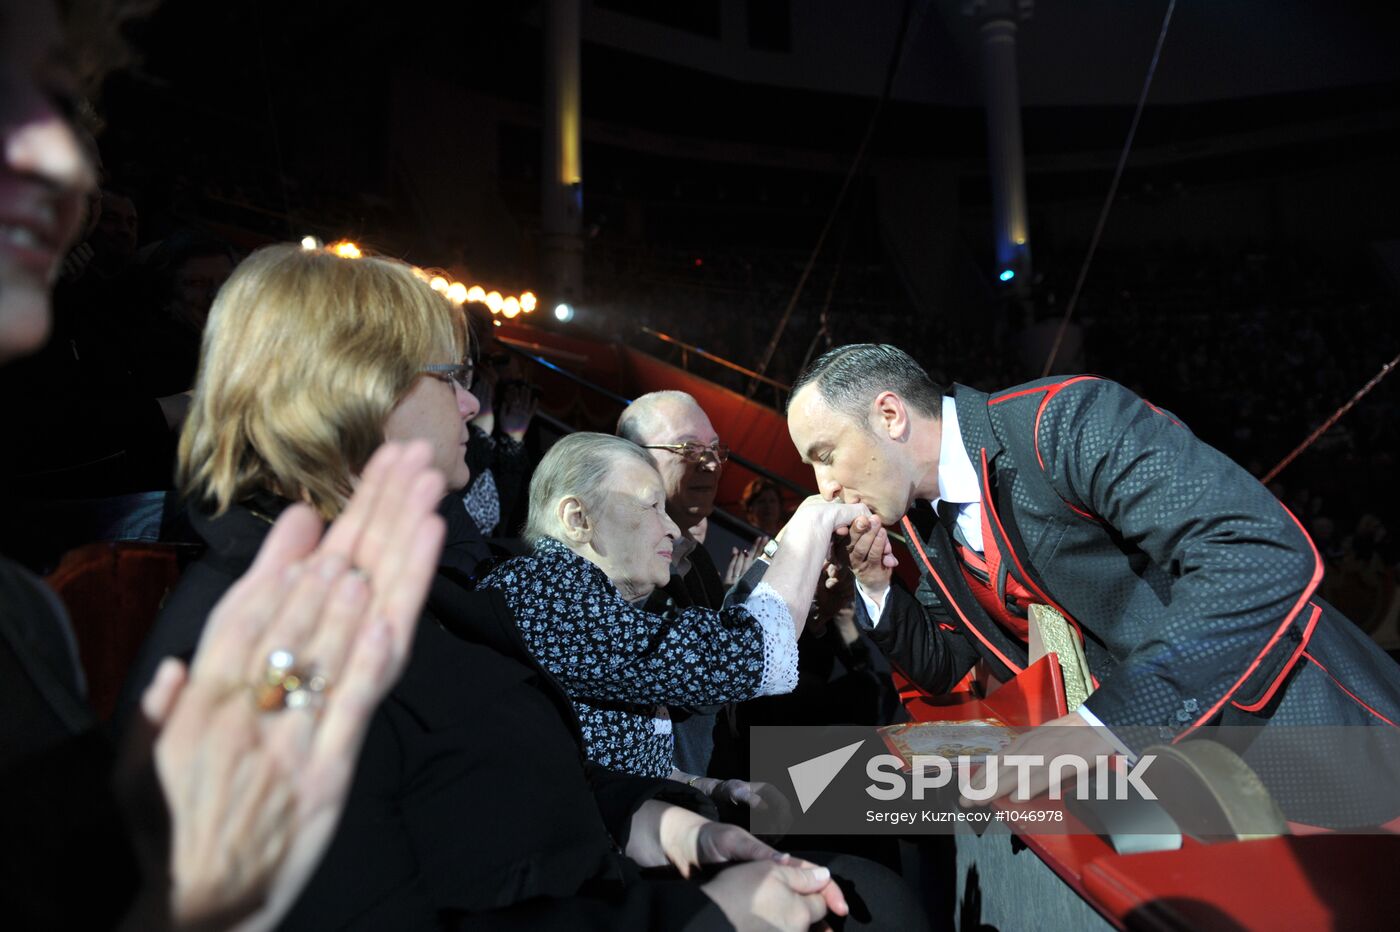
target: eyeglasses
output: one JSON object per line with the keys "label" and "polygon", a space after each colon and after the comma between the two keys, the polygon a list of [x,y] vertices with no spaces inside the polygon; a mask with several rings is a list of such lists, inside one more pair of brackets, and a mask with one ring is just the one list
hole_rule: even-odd
{"label": "eyeglasses", "polygon": [[718,441],[710,446],[694,441],[688,441],[684,443],[643,445],[644,449],[663,449],[668,450],[682,457],[685,461],[693,463],[702,463],[711,457],[719,464],[725,463],[729,457],[730,450],[727,444]]}
{"label": "eyeglasses", "polygon": [[424,367],[419,371],[445,383],[454,383],[465,391],[470,392],[474,381],[475,365],[473,361],[469,360],[461,363],[453,364],[431,364]]}

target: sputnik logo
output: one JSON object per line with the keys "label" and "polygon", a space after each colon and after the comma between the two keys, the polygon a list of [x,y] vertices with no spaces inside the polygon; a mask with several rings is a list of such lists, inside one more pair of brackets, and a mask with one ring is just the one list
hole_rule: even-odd
{"label": "sputnik logo", "polygon": [[802,812],[805,813],[830,784],[863,744],[863,740],[851,744],[791,766],[788,769]]}

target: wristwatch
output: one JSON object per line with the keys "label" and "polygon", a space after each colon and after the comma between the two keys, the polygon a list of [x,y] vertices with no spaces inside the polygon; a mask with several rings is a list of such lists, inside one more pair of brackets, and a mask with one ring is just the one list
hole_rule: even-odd
{"label": "wristwatch", "polygon": [[771,538],[763,548],[762,555],[765,559],[771,562],[780,546],[779,541]]}

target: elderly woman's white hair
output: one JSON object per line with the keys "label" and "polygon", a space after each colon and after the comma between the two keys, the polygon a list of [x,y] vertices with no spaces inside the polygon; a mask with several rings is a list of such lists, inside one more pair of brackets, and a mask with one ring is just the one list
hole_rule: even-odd
{"label": "elderly woman's white hair", "polygon": [[557,510],[558,501],[570,496],[577,497],[590,511],[598,506],[605,480],[616,470],[619,458],[632,457],[654,471],[655,465],[645,450],[629,440],[601,433],[581,432],[566,436],[554,444],[535,469],[529,487],[529,513],[521,537],[533,547],[546,537],[559,537],[561,530]]}

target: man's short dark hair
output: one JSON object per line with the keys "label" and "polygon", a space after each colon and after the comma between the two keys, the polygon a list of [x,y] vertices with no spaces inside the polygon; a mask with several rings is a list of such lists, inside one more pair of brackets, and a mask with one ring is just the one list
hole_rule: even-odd
{"label": "man's short dark hair", "polygon": [[787,406],[800,390],[814,383],[823,400],[834,410],[847,414],[861,424],[866,424],[870,404],[878,393],[888,390],[895,392],[909,405],[925,416],[936,418],[941,416],[943,391],[914,359],[897,347],[884,344],[854,344],[831,349],[810,365],[793,384]]}

